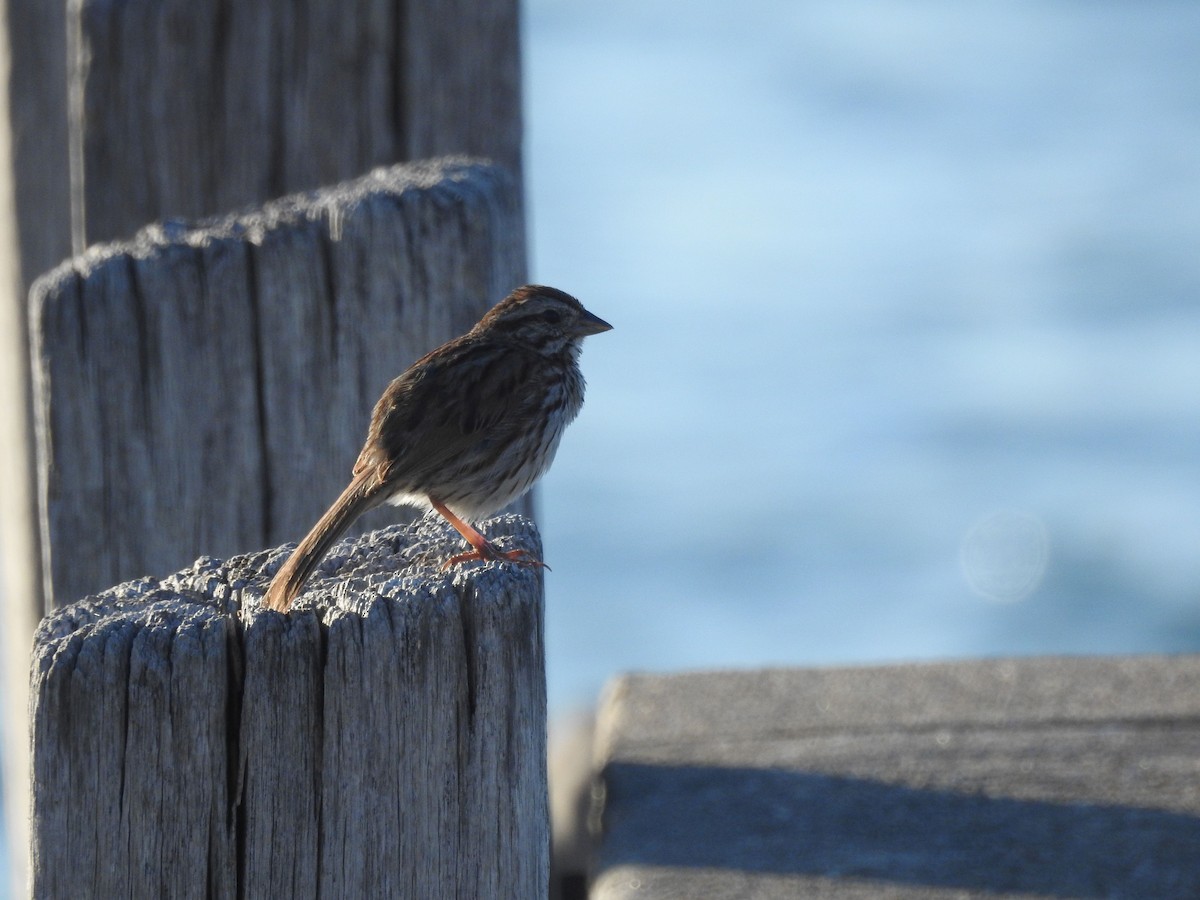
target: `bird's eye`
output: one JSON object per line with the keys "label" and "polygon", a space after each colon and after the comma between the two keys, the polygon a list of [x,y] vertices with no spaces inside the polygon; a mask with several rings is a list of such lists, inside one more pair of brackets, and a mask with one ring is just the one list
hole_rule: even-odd
{"label": "bird's eye", "polygon": [[542,316],[543,320],[548,324],[555,325],[561,322],[562,318],[562,314],[559,310],[550,309],[543,311]]}

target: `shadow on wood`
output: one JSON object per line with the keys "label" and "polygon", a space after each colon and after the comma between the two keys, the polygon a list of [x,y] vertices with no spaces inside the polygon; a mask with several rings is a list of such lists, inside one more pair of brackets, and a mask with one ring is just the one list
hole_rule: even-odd
{"label": "shadow on wood", "polygon": [[[432,514],[411,526],[396,526],[339,544],[319,568],[290,616],[263,611],[258,602],[287,551],[267,551],[223,561],[205,558],[171,577],[128,582],[55,612],[37,630],[33,667],[34,896],[71,896],[83,883],[94,896],[545,897],[549,862],[545,756],[545,693],[541,570],[519,566],[470,564],[442,573],[441,561],[461,548],[459,537]],[[502,516],[483,529],[502,546],[541,551],[536,529],[520,516]]]}

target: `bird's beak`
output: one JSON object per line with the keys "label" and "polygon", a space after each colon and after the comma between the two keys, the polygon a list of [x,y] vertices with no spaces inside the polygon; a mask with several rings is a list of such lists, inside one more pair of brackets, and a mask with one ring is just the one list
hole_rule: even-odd
{"label": "bird's beak", "polygon": [[585,309],[577,320],[573,329],[576,335],[580,337],[601,333],[612,329],[611,325]]}

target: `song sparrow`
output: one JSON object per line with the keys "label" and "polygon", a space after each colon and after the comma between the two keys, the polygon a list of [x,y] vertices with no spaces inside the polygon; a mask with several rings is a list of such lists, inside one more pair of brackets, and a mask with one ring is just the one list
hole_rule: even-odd
{"label": "song sparrow", "polygon": [[359,515],[384,502],[432,508],[448,520],[474,549],[447,559],[443,567],[470,560],[508,560],[531,565],[544,565],[523,550],[500,552],[466,521],[494,512],[524,493],[550,466],[565,427],[580,412],[585,384],[578,363],[583,338],[612,328],[568,294],[550,287],[532,285],[519,288],[490,310],[471,331],[431,351],[391,382],[374,408],[366,442],[353,469],[351,482],[290,556],[270,584],[263,604],[286,613],[318,562]]}

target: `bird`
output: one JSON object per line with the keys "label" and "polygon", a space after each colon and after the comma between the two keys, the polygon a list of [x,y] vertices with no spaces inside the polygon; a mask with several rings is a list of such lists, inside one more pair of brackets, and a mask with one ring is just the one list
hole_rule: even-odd
{"label": "bird", "polygon": [[446,559],[443,569],[471,560],[498,561],[545,567],[525,550],[500,551],[469,523],[497,511],[527,491],[550,466],[565,428],[580,413],[586,384],[578,363],[584,338],[613,328],[566,292],[539,284],[517,288],[488,311],[471,330],[425,354],[389,384],[374,407],[365,443],[353,468],[350,483],[297,546],[272,579],[262,602],[266,608],[286,613],[322,557],[360,515],[384,502],[435,510],[459,532],[472,549]]}

